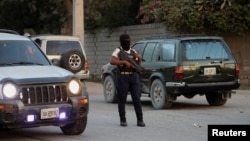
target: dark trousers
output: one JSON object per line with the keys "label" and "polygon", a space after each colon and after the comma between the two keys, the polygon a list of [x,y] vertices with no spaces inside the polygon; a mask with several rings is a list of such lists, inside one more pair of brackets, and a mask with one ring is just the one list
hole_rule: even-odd
{"label": "dark trousers", "polygon": [[118,78],[118,85],[117,89],[118,99],[118,109],[120,116],[123,115],[125,116],[125,106],[127,99],[128,91],[129,93],[130,91],[133,102],[134,107],[136,114],[142,114],[142,108],[140,99],[141,95],[141,84],[140,77],[138,73],[135,73],[131,74],[120,74]]}

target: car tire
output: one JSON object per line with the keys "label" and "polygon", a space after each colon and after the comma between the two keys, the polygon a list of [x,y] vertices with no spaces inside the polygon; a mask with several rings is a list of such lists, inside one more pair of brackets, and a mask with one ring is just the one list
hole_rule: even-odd
{"label": "car tire", "polygon": [[62,131],[65,135],[78,135],[83,133],[86,127],[87,123],[87,117],[83,117],[85,118],[78,119],[74,122],[61,127],[60,127]]}
{"label": "car tire", "polygon": [[115,83],[112,77],[110,76],[106,76],[104,80],[103,84],[104,98],[107,103],[116,103],[118,98],[117,99],[117,94],[116,87]]}
{"label": "car tire", "polygon": [[66,53],[62,55],[61,63],[63,68],[64,68],[74,73],[78,72],[84,69],[84,65],[85,61],[83,54],[79,51],[75,50],[70,50],[72,51],[66,52]]}
{"label": "car tire", "polygon": [[223,99],[222,96],[223,98],[223,93],[216,92],[212,93],[206,94],[206,99],[209,104],[209,105],[214,106],[220,106],[224,105],[227,101],[227,99]]}
{"label": "car tire", "polygon": [[164,86],[162,82],[158,79],[154,80],[151,86],[150,92],[151,100],[152,104],[155,109],[166,109],[172,107],[172,101],[169,101],[168,94],[165,87]]}

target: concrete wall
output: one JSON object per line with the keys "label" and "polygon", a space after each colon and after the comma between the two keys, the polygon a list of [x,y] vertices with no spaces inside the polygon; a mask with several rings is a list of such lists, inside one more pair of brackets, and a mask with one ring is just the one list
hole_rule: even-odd
{"label": "concrete wall", "polygon": [[[85,47],[88,59],[90,64],[91,78],[93,79],[100,78],[101,70],[101,66],[109,62],[112,53],[115,48],[119,46],[119,37],[122,33],[126,33],[130,35],[132,41],[132,45],[135,41],[151,36],[157,36],[171,34],[170,32],[166,31],[165,27],[160,24],[145,24],[147,25],[126,26],[115,29],[112,32],[108,30],[102,30],[97,33],[93,34],[85,31],[84,39],[85,43]],[[246,85],[250,85],[250,54],[250,50],[248,49],[250,44],[250,33],[249,36],[240,37],[233,35],[227,35],[223,36],[229,45],[239,64],[241,69],[241,78],[242,84]]]}
{"label": "concrete wall", "polygon": [[247,35],[243,36],[239,36],[230,34],[224,35],[223,36],[225,40],[228,44],[232,51],[237,61],[240,66],[240,74],[241,84],[245,86],[250,86],[250,32],[248,32]]}

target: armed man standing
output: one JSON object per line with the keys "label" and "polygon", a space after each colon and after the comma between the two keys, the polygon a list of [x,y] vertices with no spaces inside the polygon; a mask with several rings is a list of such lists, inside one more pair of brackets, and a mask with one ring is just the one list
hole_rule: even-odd
{"label": "armed man standing", "polygon": [[120,37],[120,43],[121,47],[116,48],[112,54],[111,61],[110,59],[110,64],[115,65],[117,65],[120,71],[120,75],[119,73],[117,79],[118,84],[117,88],[118,100],[118,110],[120,118],[120,125],[123,126],[127,126],[126,115],[125,106],[127,99],[127,95],[129,91],[130,91],[133,102],[134,108],[136,113],[137,121],[137,126],[142,127],[146,126],[143,120],[143,115],[141,103],[140,99],[141,95],[141,87],[140,76],[138,72],[139,70],[142,58],[140,54],[138,54],[135,50],[130,48],[130,39],[129,35],[123,33]]}

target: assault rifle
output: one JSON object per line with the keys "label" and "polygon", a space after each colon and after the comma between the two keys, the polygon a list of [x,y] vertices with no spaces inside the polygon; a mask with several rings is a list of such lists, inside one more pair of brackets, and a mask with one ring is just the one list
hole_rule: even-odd
{"label": "assault rifle", "polygon": [[128,61],[132,66],[132,67],[136,69],[139,74],[141,74],[144,69],[144,68],[137,64],[135,60],[131,58],[130,59],[128,55],[121,47],[120,50],[120,57],[119,55],[120,59]]}

